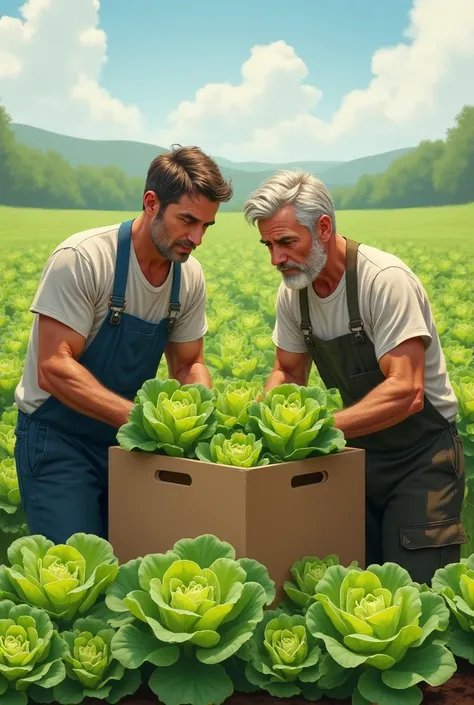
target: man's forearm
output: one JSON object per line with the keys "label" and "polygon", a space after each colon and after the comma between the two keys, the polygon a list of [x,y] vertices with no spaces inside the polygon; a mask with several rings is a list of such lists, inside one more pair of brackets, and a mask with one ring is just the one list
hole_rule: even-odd
{"label": "man's forearm", "polygon": [[118,429],[122,425],[126,423],[131,410],[134,404],[107,389],[82,365],[72,358],[62,358],[60,362],[46,366],[42,372],[40,383],[40,387],[55,397],[64,404],[78,412],[95,419],[109,424]]}
{"label": "man's forearm", "polygon": [[271,373],[265,385],[264,390],[264,394],[268,393],[271,389],[277,386],[284,384],[295,384],[300,386],[304,386],[307,384],[306,380],[300,379],[291,375],[287,372],[279,368],[275,368]]}
{"label": "man's forearm", "polygon": [[175,378],[179,381],[181,385],[200,383],[210,389],[212,388],[212,383],[209,371],[206,365],[201,362],[196,362],[182,368],[176,373]]}
{"label": "man's forearm", "polygon": [[422,409],[423,401],[423,394],[417,395],[415,391],[406,391],[397,380],[387,379],[371,391],[359,402],[335,414],[336,422],[336,427],[343,431],[346,438],[354,438],[384,430],[402,421]]}

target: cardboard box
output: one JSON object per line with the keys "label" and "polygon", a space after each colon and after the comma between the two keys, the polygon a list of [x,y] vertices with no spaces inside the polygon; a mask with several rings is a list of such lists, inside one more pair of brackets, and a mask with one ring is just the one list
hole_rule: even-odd
{"label": "cardboard box", "polygon": [[282,587],[284,581],[291,578],[290,569],[293,563],[307,555],[322,557],[335,552],[343,565],[355,560],[365,567],[365,451],[348,447],[342,452],[328,456],[247,469],[194,460],[127,451],[116,446],[109,449],[109,539],[121,563],[146,554],[166,552],[180,539],[210,533],[232,544],[238,557],[254,558],[265,565],[276,584],[277,600],[283,596]]}

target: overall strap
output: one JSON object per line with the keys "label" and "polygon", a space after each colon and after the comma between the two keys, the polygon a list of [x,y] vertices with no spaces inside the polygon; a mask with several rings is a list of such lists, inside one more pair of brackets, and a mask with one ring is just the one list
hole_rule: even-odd
{"label": "overall strap", "polygon": [[126,307],[126,303],[125,296],[128,274],[130,250],[131,246],[131,230],[134,219],[121,223],[118,232],[118,241],[113,290],[112,294],[109,301],[109,307],[112,311],[109,323],[114,326],[119,326],[121,314]]}
{"label": "overall strap", "polygon": [[346,288],[347,304],[349,315],[349,329],[354,335],[356,343],[360,344],[365,342],[365,336],[363,322],[360,315],[358,291],[357,259],[359,243],[350,239],[346,239]]}
{"label": "overall strap", "polygon": [[300,328],[303,333],[306,345],[313,348],[314,344],[312,337],[312,329],[310,321],[308,298],[308,292],[307,287],[299,290],[299,301],[301,317]]}
{"label": "overall strap", "polygon": [[168,308],[168,315],[166,331],[168,334],[172,330],[181,307],[179,300],[179,296],[181,279],[181,262],[173,262],[173,279],[169,305]]}

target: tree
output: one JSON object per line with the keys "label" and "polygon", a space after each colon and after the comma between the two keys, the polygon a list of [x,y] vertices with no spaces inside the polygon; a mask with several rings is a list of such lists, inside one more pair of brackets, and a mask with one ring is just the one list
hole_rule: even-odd
{"label": "tree", "polygon": [[[13,206],[28,207],[112,210],[134,210],[142,208],[143,180],[139,178],[128,178],[122,170],[114,166],[100,167],[72,166],[60,155],[52,151],[45,152],[18,144],[10,127],[11,117],[0,103],[0,204]],[[446,140],[422,141],[416,149],[393,162],[384,174],[364,175],[352,186],[333,189],[333,197],[337,209],[395,208],[461,203],[474,201],[474,106],[465,106],[456,118],[456,124],[447,131]],[[246,175],[241,174],[237,190],[243,189],[247,196]],[[223,206],[223,210],[236,209],[234,202]]]}
{"label": "tree", "polygon": [[44,152],[39,149],[33,149],[17,143],[10,127],[11,118],[4,107],[0,104],[0,204],[21,207],[116,210],[134,210],[140,207],[143,190],[143,180],[136,178],[128,178],[122,170],[114,166],[104,167],[73,167],[59,154],[51,150]]}
{"label": "tree", "polygon": [[372,194],[371,205],[376,208],[420,207],[438,205],[441,201],[433,183],[433,171],[435,162],[444,154],[444,144],[441,139],[435,142],[422,141],[417,149],[399,158],[392,163],[386,172],[377,179]]}
{"label": "tree", "polygon": [[443,156],[435,164],[433,179],[436,191],[451,203],[465,203],[474,201],[474,106],[465,106],[456,118],[456,126],[448,130]]}
{"label": "tree", "polygon": [[373,176],[363,175],[356,184],[350,187],[335,189],[333,193],[336,207],[340,209],[395,208],[418,207],[438,205],[467,203],[474,200],[474,106],[465,106],[456,118],[456,125],[448,130],[446,140],[422,141],[416,149],[394,161],[384,173]]}
{"label": "tree", "polygon": [[11,197],[13,176],[16,168],[15,152],[14,148],[15,142],[13,133],[10,127],[11,118],[4,106],[0,104],[0,204],[7,205],[9,204]]}

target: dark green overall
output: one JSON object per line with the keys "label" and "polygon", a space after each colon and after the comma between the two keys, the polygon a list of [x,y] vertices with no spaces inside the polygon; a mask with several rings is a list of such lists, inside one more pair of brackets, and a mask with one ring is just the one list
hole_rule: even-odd
{"label": "dark green overall", "polygon": [[[430,581],[436,569],[460,558],[460,547],[466,540],[460,517],[465,487],[463,447],[455,424],[445,419],[425,396],[423,410],[384,430],[361,437],[348,439],[348,446],[366,449],[366,564],[394,561],[407,569],[415,581],[422,583]],[[357,266],[358,243],[347,239],[346,262],[346,294],[350,322],[348,334],[327,341],[316,338],[310,325],[307,288],[299,291],[301,326],[306,344],[321,377],[328,388],[338,387],[345,407],[354,405],[385,379],[379,367],[373,345],[367,336],[360,315],[358,299]]]}

